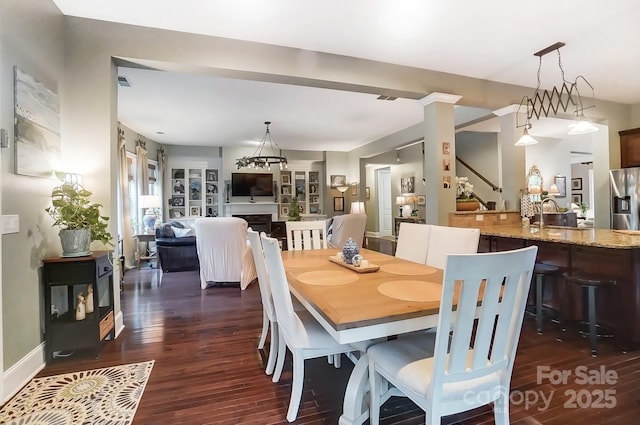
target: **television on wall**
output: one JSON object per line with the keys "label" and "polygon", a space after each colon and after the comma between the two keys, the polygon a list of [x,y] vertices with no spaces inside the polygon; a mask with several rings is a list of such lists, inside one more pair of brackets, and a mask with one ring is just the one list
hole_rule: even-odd
{"label": "television on wall", "polygon": [[273,185],[273,175],[269,173],[232,173],[231,184],[231,196],[274,196]]}

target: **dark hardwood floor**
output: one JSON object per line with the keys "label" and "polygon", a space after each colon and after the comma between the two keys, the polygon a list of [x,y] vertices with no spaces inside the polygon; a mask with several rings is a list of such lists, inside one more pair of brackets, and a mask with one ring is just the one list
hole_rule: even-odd
{"label": "dark hardwood floor", "polygon": [[[133,424],[284,424],[291,387],[291,362],[287,361],[280,383],[274,384],[264,372],[267,353],[256,349],[262,321],[259,287],[253,283],[245,292],[236,287],[216,287],[201,291],[197,272],[162,273],[158,269],[146,267],[126,272],[121,302],[126,328],[117,340],[106,342],[99,359],[78,353],[46,367],[38,376],[43,376],[155,359],[155,364]],[[596,359],[590,355],[587,340],[574,334],[563,342],[556,341],[554,325],[546,322],[544,335],[537,335],[533,318],[526,317],[512,377],[511,400],[511,424],[636,424],[640,415],[640,357],[637,351],[624,354],[616,351],[610,340],[599,344],[600,354]],[[353,364],[343,357],[342,368],[336,369],[324,359],[307,361],[302,403],[296,424],[336,424],[341,413],[342,396]],[[383,405],[382,424],[424,424],[423,412],[406,399],[394,398]],[[493,424],[493,416],[490,408],[486,407],[450,417],[443,424]],[[608,371],[609,383],[581,383],[578,366],[593,374]],[[552,372],[569,371],[566,382],[551,382],[547,377],[537,383],[538,369],[544,366]],[[391,241],[369,239],[369,248],[390,252],[394,249]],[[541,395],[550,400],[547,405],[540,399]],[[596,406],[616,403],[610,408]],[[611,374],[618,375],[614,383]]]}

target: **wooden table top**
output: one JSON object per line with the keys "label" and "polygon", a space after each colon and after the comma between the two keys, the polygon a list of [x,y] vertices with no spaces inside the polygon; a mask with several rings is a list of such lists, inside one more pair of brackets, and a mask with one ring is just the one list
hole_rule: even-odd
{"label": "wooden table top", "polygon": [[[283,261],[292,293],[304,303],[309,306],[327,322],[333,330],[339,331],[404,321],[429,316],[437,316],[440,302],[443,274],[442,270],[408,261],[374,251],[362,249],[360,254],[369,262],[380,266],[380,270],[370,273],[358,273],[329,260],[329,256],[335,256],[338,251],[333,249],[282,252]],[[425,322],[425,327],[433,325]]]}

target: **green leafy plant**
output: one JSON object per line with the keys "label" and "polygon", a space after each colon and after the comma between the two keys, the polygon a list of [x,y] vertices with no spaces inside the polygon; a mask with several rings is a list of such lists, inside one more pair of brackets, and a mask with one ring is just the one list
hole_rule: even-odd
{"label": "green leafy plant", "polygon": [[288,214],[288,220],[291,221],[301,221],[301,218],[298,203],[297,197],[293,196],[291,199]]}
{"label": "green leafy plant", "polygon": [[588,203],[584,202],[581,202],[579,205],[579,207],[581,211],[582,215],[586,215],[587,211],[589,208],[589,207]]}
{"label": "green leafy plant", "polygon": [[91,232],[91,241],[99,241],[106,245],[114,246],[111,242],[112,236],[107,230],[107,226],[109,217],[100,215],[101,204],[93,203],[90,200],[92,193],[78,184],[70,183],[65,183],[53,189],[51,195],[52,201],[52,205],[44,210],[54,219],[53,226],[57,226],[62,229],[75,230],[88,228]]}

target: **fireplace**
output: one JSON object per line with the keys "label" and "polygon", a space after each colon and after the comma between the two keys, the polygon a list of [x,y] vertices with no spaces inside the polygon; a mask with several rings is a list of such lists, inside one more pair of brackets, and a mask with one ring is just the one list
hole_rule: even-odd
{"label": "fireplace", "polygon": [[271,234],[272,214],[242,214],[235,215],[234,213],[233,217],[242,218],[248,222],[248,226],[252,228],[252,230],[259,232],[264,232],[267,234]]}

